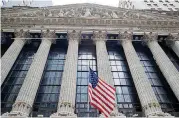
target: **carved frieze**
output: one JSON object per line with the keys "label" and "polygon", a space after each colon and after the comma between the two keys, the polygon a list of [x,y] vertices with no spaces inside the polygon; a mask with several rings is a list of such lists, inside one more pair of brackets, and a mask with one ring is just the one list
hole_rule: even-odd
{"label": "carved frieze", "polygon": [[21,17],[66,17],[85,18],[101,18],[120,19],[138,19],[145,20],[143,19],[154,20],[166,20],[171,19],[172,21],[172,18],[166,15],[167,16],[160,17],[160,14],[155,14],[146,12],[131,10],[126,10],[118,8],[106,6],[90,4],[83,4],[77,5],[79,4],[76,4],[72,5],[67,5],[56,7],[57,6],[51,7],[41,8],[37,8],[33,10],[31,9],[32,10],[27,9],[22,12],[22,11],[14,12],[17,11],[15,8],[13,13],[13,11],[12,10],[9,14],[8,11],[9,10],[3,10],[2,15],[3,16],[8,16],[12,17],[16,16]]}
{"label": "carved frieze", "polygon": [[100,19],[76,18],[43,18],[33,17],[35,18],[27,17],[4,17],[6,16],[2,17],[2,26],[7,25],[5,26],[9,26],[20,25],[18,26],[25,25],[32,25],[30,26],[39,25],[65,25],[88,26],[92,26],[90,25],[97,26],[112,26],[117,27],[121,26],[134,27],[139,27],[137,28],[144,27],[148,27],[149,29],[154,28],[170,28],[170,29],[174,28],[178,28],[179,26],[179,21],[177,22],[165,21],[166,23],[164,26],[163,21],[151,21],[141,20],[137,20],[127,19],[129,20],[121,19]]}

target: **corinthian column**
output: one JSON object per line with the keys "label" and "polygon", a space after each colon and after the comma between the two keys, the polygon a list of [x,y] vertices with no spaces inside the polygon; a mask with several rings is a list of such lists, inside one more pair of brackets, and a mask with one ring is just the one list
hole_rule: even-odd
{"label": "corinthian column", "polygon": [[[112,86],[114,86],[113,78],[111,70],[110,63],[108,57],[108,53],[106,47],[106,32],[98,31],[99,32],[94,32],[94,39],[96,46],[97,62],[98,72],[98,76],[106,82]],[[111,116],[123,116],[123,114],[118,112],[117,105],[117,100],[116,103],[115,107],[113,111],[110,115]]]}
{"label": "corinthian column", "polygon": [[51,38],[55,38],[55,32],[50,32],[48,29],[47,32],[43,32],[42,35],[43,38],[41,43],[36,53],[33,61],[29,69],[25,79],[18,95],[14,104],[13,103],[12,111],[7,115],[10,116],[29,116],[30,112],[31,112],[34,101],[39,85],[43,72],[46,62],[50,48],[52,43],[52,39],[48,39]]}
{"label": "corinthian column", "polygon": [[62,82],[61,87],[59,100],[57,112],[52,115],[52,117],[62,117],[62,116],[66,117],[68,116],[77,117],[75,113],[74,115],[75,108],[75,104],[76,90],[76,86],[77,70],[78,52],[78,46],[80,39],[81,33],[73,30],[73,31],[68,33],[68,41],[69,41],[67,53],[66,58],[63,75],[62,78]]}
{"label": "corinthian column", "polygon": [[179,100],[179,89],[178,91],[179,85],[179,73],[178,71],[168,57],[165,53],[160,46],[157,41],[158,35],[153,33],[150,33],[146,34],[145,32],[144,37],[144,39],[147,43],[148,47],[149,47],[153,55],[155,60],[156,60],[157,64],[159,67],[161,71],[165,77],[170,86],[178,100]]}
{"label": "corinthian column", "polygon": [[169,34],[169,35],[167,39],[168,39],[167,42],[168,46],[175,52],[178,57],[179,57],[179,33],[176,35]]}
{"label": "corinthian column", "polygon": [[135,86],[141,103],[141,105],[146,116],[151,116],[164,115],[164,113],[163,113],[153,90],[149,81],[146,74],[145,75],[145,71],[140,61],[132,44],[132,33],[126,32],[122,33],[121,32],[120,37],[121,41],[120,41],[124,50],[125,55],[128,63],[129,67],[134,83]]}
{"label": "corinthian column", "polygon": [[2,63],[1,68],[2,66],[1,73],[1,86],[7,76],[13,65],[17,58],[19,54],[26,42],[26,41],[25,37],[26,39],[29,35],[29,34],[28,30],[26,33],[25,31],[21,29],[18,33],[16,30],[15,35],[15,39],[14,41],[5,53],[1,59],[1,65]]}

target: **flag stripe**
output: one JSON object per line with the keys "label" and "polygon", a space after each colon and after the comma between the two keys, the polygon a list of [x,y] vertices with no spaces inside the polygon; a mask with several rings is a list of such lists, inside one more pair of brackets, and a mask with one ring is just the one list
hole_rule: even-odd
{"label": "flag stripe", "polygon": [[105,85],[105,88],[109,89],[107,90],[113,93],[115,93],[116,90],[114,90],[116,89],[110,86],[102,80],[100,79],[99,78],[99,83],[103,85],[104,87]]}
{"label": "flag stripe", "polygon": [[115,106],[115,91],[116,91],[114,87],[111,86],[99,78],[97,76],[91,68],[90,70],[90,75],[88,88],[88,92],[90,104],[100,111],[101,111],[101,112],[105,117],[109,117],[110,114],[113,110]]}
{"label": "flag stripe", "polygon": [[105,100],[106,99],[101,96],[100,95],[99,93],[98,95],[96,91],[93,91],[93,97],[95,97],[99,99],[101,101],[108,107],[109,107],[110,111],[111,110],[113,109],[113,105],[107,101]]}
{"label": "flag stripe", "polygon": [[100,101],[97,97],[93,96],[94,101],[93,99],[94,102],[95,100],[97,104],[98,103],[104,110],[106,112],[109,114],[111,111],[112,110],[108,109],[106,105],[101,102],[103,101]]}
{"label": "flag stripe", "polygon": [[94,101],[93,101],[89,103],[91,104],[91,105],[97,109],[103,114],[106,116],[104,117],[108,117],[108,113],[106,113],[102,107],[97,103]]}
{"label": "flag stripe", "polygon": [[114,103],[111,101],[115,101],[112,99],[108,96],[106,95],[108,94],[103,93],[97,86],[95,89],[98,93],[99,94],[103,96],[104,98],[105,99],[112,104]]}
{"label": "flag stripe", "polygon": [[90,85],[88,85],[88,87],[89,99],[90,101],[92,98],[92,86]]}
{"label": "flag stripe", "polygon": [[108,91],[105,87],[100,84],[97,84],[100,86],[98,86],[100,90],[102,90],[105,94],[109,95],[110,98],[114,100],[116,98],[112,95],[114,94],[109,92]]}

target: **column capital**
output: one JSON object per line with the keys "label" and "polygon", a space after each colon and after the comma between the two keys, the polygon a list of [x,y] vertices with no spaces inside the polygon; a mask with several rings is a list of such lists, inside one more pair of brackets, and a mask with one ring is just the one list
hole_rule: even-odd
{"label": "column capital", "polygon": [[69,41],[72,40],[80,41],[81,39],[81,31],[73,30],[72,31],[68,31],[67,33],[67,37],[69,38],[67,38]]}
{"label": "column capital", "polygon": [[122,33],[120,32],[119,31],[119,36],[120,40],[119,43],[123,43],[129,41],[131,41],[133,38],[133,32],[126,31]]}
{"label": "column capital", "polygon": [[26,38],[30,37],[30,35],[29,30],[25,31],[22,29],[21,28],[19,32],[16,28],[15,31],[14,34],[15,32],[15,37],[18,38]]}
{"label": "column capital", "polygon": [[96,41],[105,41],[105,40],[107,36],[107,32],[105,31],[93,31],[93,40]]}
{"label": "column capital", "polygon": [[42,31],[41,29],[41,36],[43,39],[41,40],[46,39],[47,39],[53,42],[55,42],[55,40],[57,37],[55,33],[55,30],[51,31],[48,29],[46,31]]}
{"label": "column capital", "polygon": [[158,33],[154,32],[156,33],[150,32],[151,33],[146,33],[144,32],[143,40],[146,42],[157,41],[158,37]]}
{"label": "column capital", "polygon": [[175,34],[169,33],[167,39],[167,40],[174,41],[179,40],[179,33],[177,34]]}

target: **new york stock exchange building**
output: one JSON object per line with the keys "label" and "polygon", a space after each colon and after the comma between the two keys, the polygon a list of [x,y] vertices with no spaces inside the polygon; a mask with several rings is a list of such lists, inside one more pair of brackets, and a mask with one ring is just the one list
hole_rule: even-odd
{"label": "new york stock exchange building", "polygon": [[70,5],[65,5],[39,8],[25,7],[2,8],[2,12],[1,49],[1,117],[44,117],[59,118],[66,117],[70,118],[83,117],[104,117],[98,110],[88,104],[88,88],[89,66],[96,72],[98,76],[112,86],[116,87],[116,103],[113,112],[109,115],[114,118],[137,117],[141,117],[160,118],[158,117],[172,118],[179,117],[179,24],[179,18],[167,15],[145,11],[131,10],[94,4],[74,4]]}

